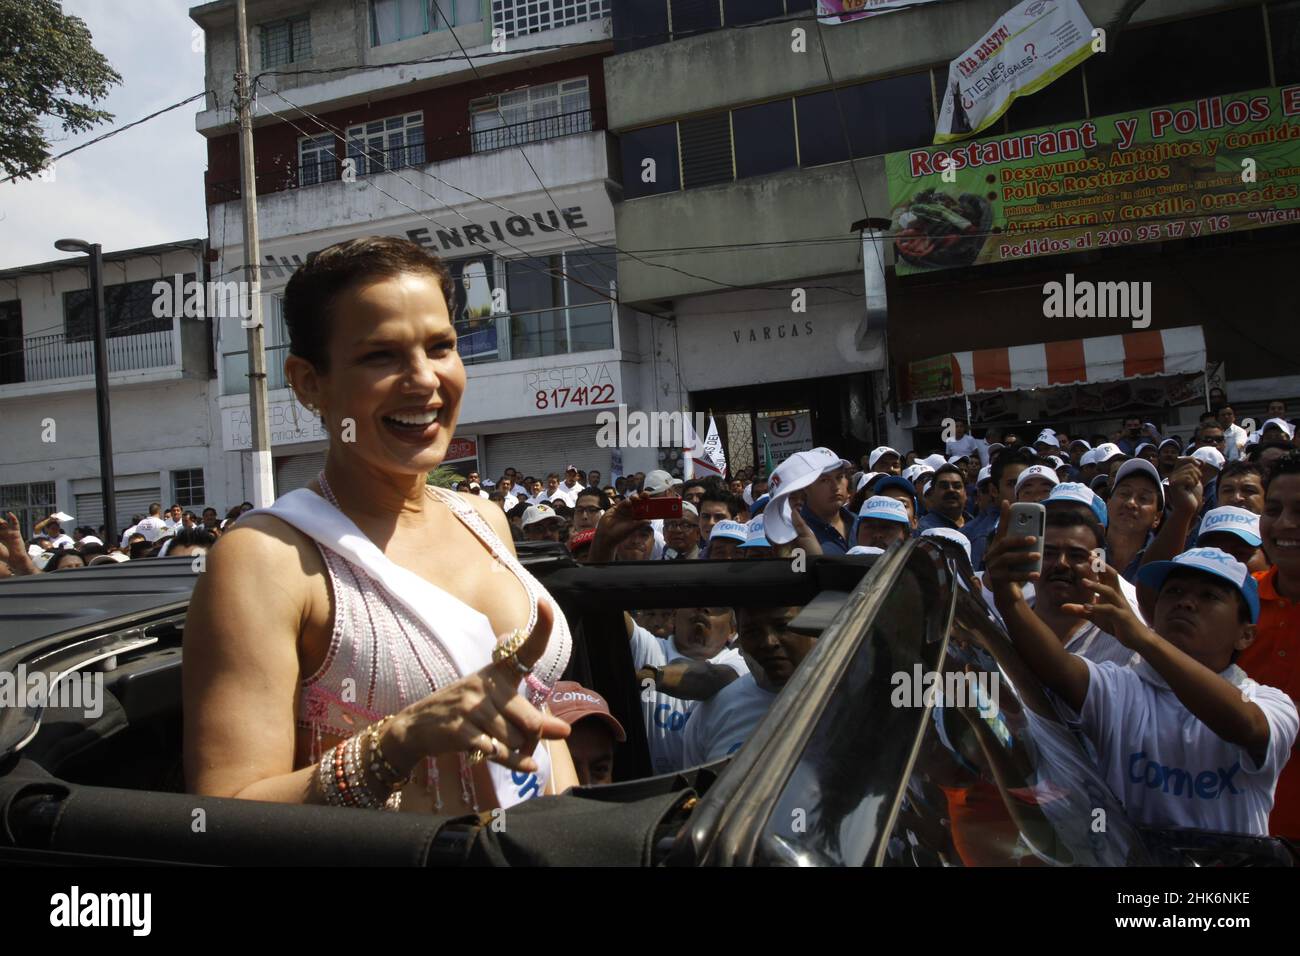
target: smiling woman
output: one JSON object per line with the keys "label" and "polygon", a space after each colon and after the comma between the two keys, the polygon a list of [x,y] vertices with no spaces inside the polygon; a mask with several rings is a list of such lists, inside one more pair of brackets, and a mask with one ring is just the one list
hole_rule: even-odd
{"label": "smiling woman", "polygon": [[186,774],[190,788],[198,793],[286,802],[322,803],[456,815],[514,804],[577,782],[566,747],[567,724],[546,713],[546,702],[570,655],[570,632],[559,608],[515,558],[504,514],[493,505],[426,485],[425,476],[442,463],[454,433],[467,380],[448,313],[451,281],[441,261],[406,240],[370,236],[328,247],[295,274],[286,288],[284,308],[291,343],[284,371],[301,402],[318,413],[331,438],[324,471],[308,487],[283,496],[270,508],[249,513],[211,551],[186,624],[184,678]]}

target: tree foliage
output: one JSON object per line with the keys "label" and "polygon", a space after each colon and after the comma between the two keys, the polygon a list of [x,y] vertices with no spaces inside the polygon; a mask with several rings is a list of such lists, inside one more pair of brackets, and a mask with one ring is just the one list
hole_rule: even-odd
{"label": "tree foliage", "polygon": [[426,480],[426,484],[447,488],[450,488],[452,484],[463,480],[464,476],[450,467],[441,465],[427,474]]}
{"label": "tree foliage", "polygon": [[82,19],[64,13],[58,0],[0,0],[0,169],[16,179],[30,178],[49,163],[50,146],[42,120],[55,120],[65,133],[81,133],[113,118],[112,114],[93,106],[123,79],[94,47],[90,31]]}

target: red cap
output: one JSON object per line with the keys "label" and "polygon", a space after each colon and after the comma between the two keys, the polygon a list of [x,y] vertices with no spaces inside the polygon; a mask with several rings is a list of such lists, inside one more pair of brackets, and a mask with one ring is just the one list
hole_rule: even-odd
{"label": "red cap", "polygon": [[604,698],[595,692],[573,681],[558,681],[555,686],[553,693],[549,699],[549,706],[552,713],[572,726],[580,719],[593,716],[603,719],[610,728],[618,742],[625,742],[627,738],[624,729],[618,720],[612,715]]}
{"label": "red cap", "polygon": [[567,544],[570,551],[574,552],[582,546],[590,544],[594,538],[596,533],[594,529],[586,529],[572,534],[569,536]]}

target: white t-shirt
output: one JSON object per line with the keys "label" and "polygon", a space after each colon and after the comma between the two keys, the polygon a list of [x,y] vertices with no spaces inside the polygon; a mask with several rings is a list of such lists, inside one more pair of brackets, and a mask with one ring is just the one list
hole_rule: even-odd
{"label": "white t-shirt", "polygon": [[1289,757],[1300,723],[1295,704],[1283,691],[1252,681],[1234,664],[1220,674],[1263,710],[1271,730],[1264,762],[1258,768],[1242,747],[1224,741],[1182,704],[1161,675],[1144,660],[1126,668],[1110,663],[1098,665],[1084,659],[1089,669],[1089,687],[1078,719],[1098,754],[1100,767],[1113,791],[1119,796],[1131,821],[1143,825],[1188,827],[1266,836],[1278,775]]}
{"label": "white t-shirt", "polygon": [[151,543],[157,540],[160,535],[165,531],[167,527],[165,523],[161,518],[153,516],[148,516],[140,521],[134,530],[138,533],[143,534],[147,541]]}
{"label": "white t-shirt", "polygon": [[73,538],[65,533],[62,533],[51,540],[51,549],[55,549],[67,547],[75,547],[76,543]]}
{"label": "white t-shirt", "polygon": [[759,686],[752,673],[745,673],[742,677],[725,687],[711,699],[699,703],[686,727],[682,751],[683,766],[687,768],[720,760],[738,750],[767,713],[777,694]]}
{"label": "white t-shirt", "polygon": [[1224,430],[1225,442],[1225,456],[1227,461],[1236,460],[1240,455],[1248,436],[1245,430],[1235,423]]}
{"label": "white t-shirt", "polygon": [[123,550],[129,547],[129,539],[132,534],[136,533],[139,525],[133,525],[125,530],[122,535],[120,545]]}
{"label": "white t-shirt", "polygon": [[[682,757],[683,732],[692,713],[701,702],[675,698],[656,689],[651,699],[642,701],[643,717],[654,775],[678,771],[683,768]],[[642,627],[635,625],[630,643],[635,669],[652,666],[662,667],[684,656],[677,649],[672,639],[658,638]],[[735,648],[725,648],[711,659],[710,663],[730,666],[743,677],[749,673],[741,653]]]}
{"label": "white t-shirt", "polygon": [[978,454],[982,465],[987,464],[987,447],[986,443],[967,433],[963,438],[945,442],[945,453],[947,458],[958,455],[974,456]]}

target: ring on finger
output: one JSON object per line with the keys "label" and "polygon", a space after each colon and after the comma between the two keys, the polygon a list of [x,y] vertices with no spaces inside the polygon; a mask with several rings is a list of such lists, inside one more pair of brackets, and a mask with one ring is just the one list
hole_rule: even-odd
{"label": "ring on finger", "polygon": [[496,755],[496,747],[497,741],[488,734],[484,733],[475,738],[476,748],[469,755],[469,764],[474,765],[482,762],[486,759]]}

